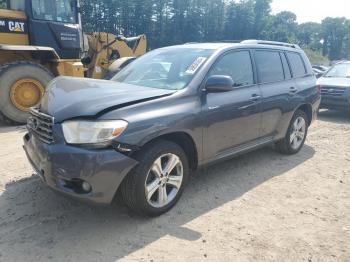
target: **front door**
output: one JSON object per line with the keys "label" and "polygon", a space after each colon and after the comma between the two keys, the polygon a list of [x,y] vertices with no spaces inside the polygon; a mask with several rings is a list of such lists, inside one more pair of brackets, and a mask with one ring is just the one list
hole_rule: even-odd
{"label": "front door", "polygon": [[259,86],[255,84],[254,76],[250,52],[249,50],[233,51],[222,56],[218,60],[210,71],[208,77],[214,75],[226,75],[231,76],[234,82],[234,90],[222,93],[206,93],[203,101],[202,116],[205,124],[203,144],[204,154],[207,160],[211,160],[229,155],[236,147],[242,146],[259,138],[259,130],[261,126],[260,100],[261,96]]}
{"label": "front door", "polygon": [[27,1],[27,14],[29,21],[29,38],[31,45],[47,47],[53,48],[57,53],[61,59],[79,59],[81,50],[80,41],[80,27],[77,15],[76,5],[75,7],[70,0],[47,0],[43,1],[37,0],[32,0],[30,6],[30,1]]}

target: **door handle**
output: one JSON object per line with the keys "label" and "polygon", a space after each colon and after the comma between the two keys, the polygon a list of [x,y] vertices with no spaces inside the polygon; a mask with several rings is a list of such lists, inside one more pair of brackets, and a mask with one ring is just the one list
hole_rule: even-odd
{"label": "door handle", "polygon": [[252,102],[248,104],[238,108],[240,110],[244,110],[249,108],[252,107],[256,106],[257,102],[257,101],[261,99],[261,96],[256,94],[253,94],[249,100]]}
{"label": "door handle", "polygon": [[250,101],[256,102],[257,101],[262,97],[260,96],[255,94],[251,96],[253,97],[250,98]]}
{"label": "door handle", "polygon": [[290,96],[291,95],[295,95],[298,91],[298,89],[294,87],[291,87],[289,91]]}

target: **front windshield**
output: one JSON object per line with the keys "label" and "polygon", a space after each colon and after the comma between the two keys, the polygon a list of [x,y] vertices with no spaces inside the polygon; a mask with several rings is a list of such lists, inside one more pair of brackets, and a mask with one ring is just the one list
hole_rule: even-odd
{"label": "front windshield", "polygon": [[76,14],[76,0],[32,0],[32,4],[33,14],[34,19],[61,22],[66,23],[70,23],[74,24],[77,23]]}
{"label": "front windshield", "polygon": [[350,78],[350,63],[348,64],[340,64],[336,65],[328,71],[325,75],[325,77],[333,77],[346,78]]}
{"label": "front windshield", "polygon": [[139,58],[119,72],[112,80],[119,82],[141,86],[163,89],[176,90],[180,90],[187,86],[199,69],[213,52],[215,50],[190,48],[173,48],[169,49],[159,49],[151,52]]}

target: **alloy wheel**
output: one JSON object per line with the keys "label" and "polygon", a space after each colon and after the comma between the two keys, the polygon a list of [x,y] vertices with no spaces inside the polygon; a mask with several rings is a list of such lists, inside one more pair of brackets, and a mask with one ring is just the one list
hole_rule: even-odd
{"label": "alloy wheel", "polygon": [[161,156],[155,160],[148,173],[145,183],[145,193],[147,201],[151,206],[157,208],[161,208],[167,205],[174,200],[180,189],[182,185],[183,177],[183,165],[180,158],[174,154],[169,153]]}
{"label": "alloy wheel", "polygon": [[305,137],[306,131],[306,122],[304,118],[300,116],[296,118],[292,126],[292,130],[290,136],[290,143],[291,147],[295,150],[298,150],[303,143]]}

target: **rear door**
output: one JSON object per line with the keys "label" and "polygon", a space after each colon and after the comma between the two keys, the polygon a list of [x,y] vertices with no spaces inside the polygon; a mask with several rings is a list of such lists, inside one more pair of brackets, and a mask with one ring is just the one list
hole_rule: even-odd
{"label": "rear door", "polygon": [[205,94],[202,112],[205,125],[204,132],[204,139],[203,143],[205,155],[207,159],[219,158],[228,154],[236,147],[253,141],[258,138],[261,121],[260,106],[260,99],[261,95],[259,87],[256,83],[254,76],[250,50],[240,50],[227,53],[217,60],[210,71],[208,77],[214,75],[226,75],[231,76],[234,81],[235,88],[231,92],[217,93],[209,93]]}
{"label": "rear door", "polygon": [[264,137],[273,139],[274,138],[285,129],[285,121],[283,121],[288,113],[292,110],[290,103],[290,99],[291,95],[294,95],[295,83],[293,79],[284,53],[278,50],[264,49],[259,50],[255,50],[254,55],[256,65],[258,74],[258,79],[262,94],[262,102],[261,106],[262,114],[261,136]]}

